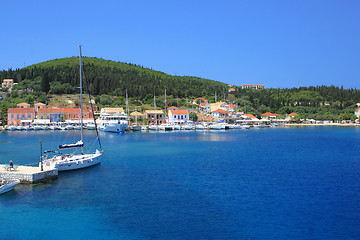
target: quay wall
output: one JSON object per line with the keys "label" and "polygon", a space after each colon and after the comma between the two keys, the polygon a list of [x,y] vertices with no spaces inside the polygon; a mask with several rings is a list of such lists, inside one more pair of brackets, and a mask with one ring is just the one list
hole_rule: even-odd
{"label": "quay wall", "polygon": [[5,180],[12,179],[16,179],[20,180],[21,183],[35,183],[44,182],[52,179],[56,179],[58,176],[58,170],[56,169],[53,169],[45,171],[41,171],[34,173],[28,173],[17,171],[4,171],[0,172],[0,180],[7,179]]}

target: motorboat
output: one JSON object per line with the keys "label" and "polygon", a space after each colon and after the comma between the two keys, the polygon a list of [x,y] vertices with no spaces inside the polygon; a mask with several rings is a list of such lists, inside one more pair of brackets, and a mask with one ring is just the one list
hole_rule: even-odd
{"label": "motorboat", "polygon": [[16,126],[10,125],[12,126],[8,126],[7,129],[9,131],[15,131],[16,130]]}
{"label": "motorboat", "polygon": [[159,129],[160,128],[156,125],[150,125],[149,128],[150,131],[158,131]]}
{"label": "motorboat", "polygon": [[205,130],[205,126],[201,124],[197,124],[195,127],[196,130]]}
{"label": "motorboat", "polygon": [[141,126],[139,125],[132,125],[131,128],[132,131],[140,131],[141,130]]}
{"label": "motorboat", "polygon": [[128,128],[128,124],[127,115],[124,113],[120,113],[113,115],[111,115],[107,113],[102,113],[97,121],[97,125],[99,126],[99,129],[105,132],[113,132],[118,133],[123,132]]}
{"label": "motorboat", "polygon": [[174,130],[173,125],[165,123],[164,123],[160,125],[159,128],[161,131],[170,131]]}
{"label": "motorboat", "polygon": [[0,194],[2,194],[10,191],[14,189],[16,185],[20,183],[20,180],[16,179],[12,180],[8,180],[4,181],[4,179],[0,184]]}

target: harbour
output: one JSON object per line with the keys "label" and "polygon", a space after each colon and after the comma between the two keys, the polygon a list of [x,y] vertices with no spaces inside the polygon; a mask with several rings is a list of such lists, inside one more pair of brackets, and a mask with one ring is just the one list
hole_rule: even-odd
{"label": "harbour", "polygon": [[[357,176],[360,169],[360,164],[358,160],[359,128],[329,127],[301,127],[287,128],[283,127],[243,130],[211,131],[180,131],[121,134],[100,132],[104,150],[101,164],[85,169],[59,173],[58,178],[42,184],[20,184],[11,192],[0,196],[1,217],[7,219],[0,226],[4,239],[11,237],[18,239],[28,234],[32,239],[50,237],[57,233],[66,238],[96,239],[100,236],[110,239],[262,239],[270,238],[281,239],[337,239],[360,236],[357,207],[359,196]],[[16,165],[26,165],[39,160],[39,141],[43,139],[45,149],[58,143],[60,139],[76,138],[77,131],[37,131],[21,132],[0,132],[0,163],[7,164],[11,158]],[[7,233],[12,223],[21,219],[22,223],[15,232]],[[95,131],[84,131],[84,139],[90,139],[96,136]],[[58,227],[60,222],[69,231],[63,232]],[[98,227],[83,231],[91,223]],[[36,226],[39,231],[30,231]],[[38,219],[35,224],[31,219]]]}

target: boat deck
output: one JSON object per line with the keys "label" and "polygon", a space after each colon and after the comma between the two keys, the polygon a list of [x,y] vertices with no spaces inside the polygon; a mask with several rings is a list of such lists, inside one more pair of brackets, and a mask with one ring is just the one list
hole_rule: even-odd
{"label": "boat deck", "polygon": [[53,179],[58,177],[58,170],[56,169],[44,169],[44,171],[41,171],[40,167],[24,166],[14,166],[14,170],[8,171],[7,169],[9,165],[0,164],[0,181],[4,179],[19,179],[21,183],[34,183],[43,182],[48,180]]}

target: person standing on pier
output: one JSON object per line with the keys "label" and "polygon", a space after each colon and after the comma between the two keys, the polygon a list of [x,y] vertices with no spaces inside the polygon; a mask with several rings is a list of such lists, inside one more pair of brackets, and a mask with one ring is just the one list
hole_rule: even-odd
{"label": "person standing on pier", "polygon": [[14,170],[14,168],[12,160],[10,160],[8,170],[7,168],[8,171],[11,170],[9,171]]}

